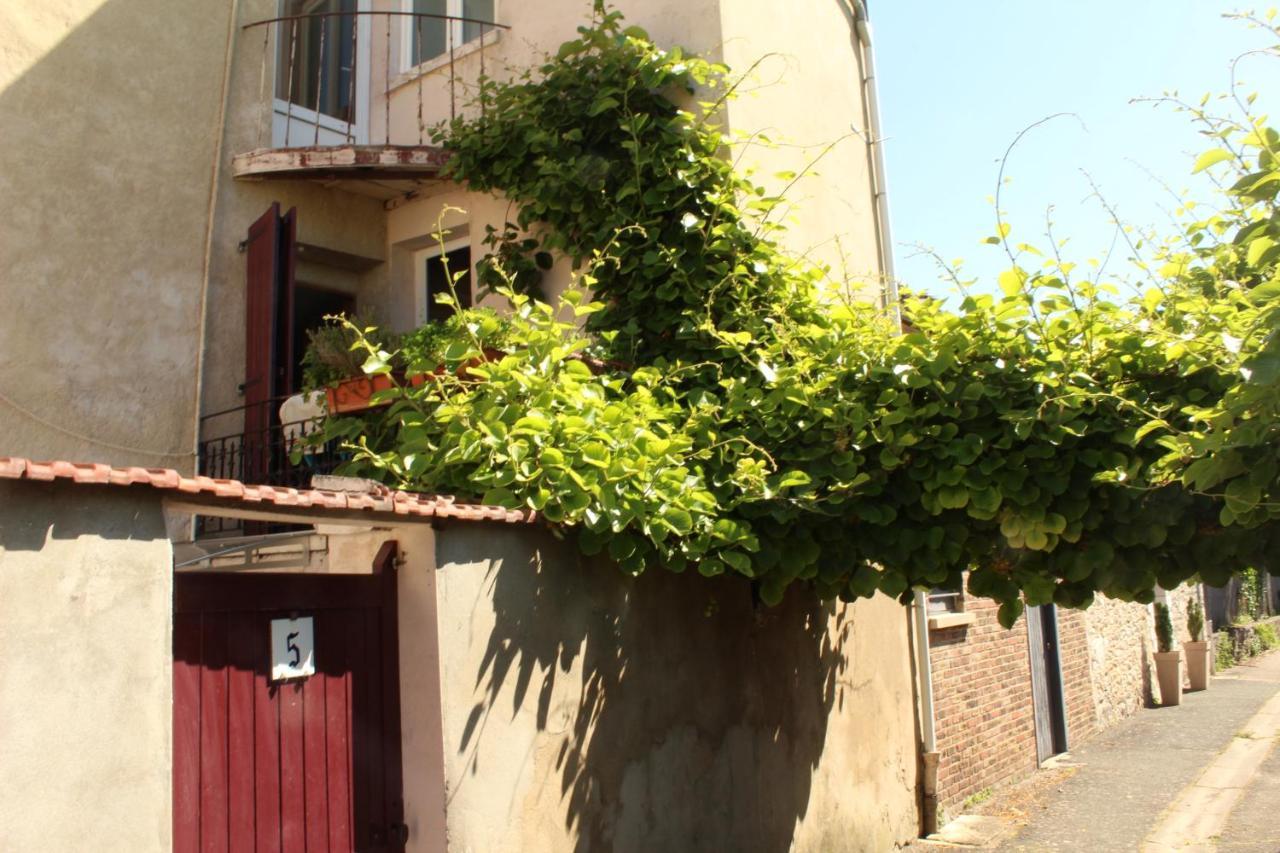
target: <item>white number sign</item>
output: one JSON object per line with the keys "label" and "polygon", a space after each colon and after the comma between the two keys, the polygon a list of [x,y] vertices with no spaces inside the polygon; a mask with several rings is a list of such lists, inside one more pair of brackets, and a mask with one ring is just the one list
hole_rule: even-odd
{"label": "white number sign", "polygon": [[313,619],[309,616],[297,619],[275,619],[271,621],[271,680],[276,681],[310,676],[315,674]]}

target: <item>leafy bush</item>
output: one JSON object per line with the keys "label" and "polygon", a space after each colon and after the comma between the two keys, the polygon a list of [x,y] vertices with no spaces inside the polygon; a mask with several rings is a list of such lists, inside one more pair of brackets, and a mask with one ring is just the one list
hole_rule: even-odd
{"label": "leafy bush", "polygon": [[1167,604],[1159,602],[1154,604],[1155,616],[1155,628],[1159,652],[1167,653],[1173,650],[1174,640],[1174,631],[1169,608]]}
{"label": "leafy bush", "polygon": [[1204,613],[1202,604],[1198,598],[1192,598],[1187,605],[1187,628],[1193,642],[1198,642],[1202,641],[1204,625]]}
{"label": "leafy bush", "polygon": [[1261,646],[1261,651],[1266,651],[1277,647],[1280,643],[1280,635],[1278,635],[1276,627],[1270,623],[1262,623],[1254,626],[1254,630]]}
{"label": "leafy bush", "polygon": [[1236,662],[1234,651],[1234,642],[1232,637],[1227,631],[1223,630],[1214,633],[1215,671],[1220,672],[1235,666]]}
{"label": "leafy bush", "polygon": [[[395,392],[396,403],[379,413],[388,442],[372,442],[337,420],[329,433],[347,436],[361,472],[406,488],[450,491],[540,512],[549,523],[574,532],[584,552],[606,551],[627,573],[654,567],[750,577],[770,604],[796,582],[848,600],[880,592],[909,601],[913,588],[958,588],[967,570],[970,593],[998,600],[1002,624],[1013,624],[1025,605],[1087,606],[1095,592],[1150,604],[1157,583],[1170,590],[1198,572],[1213,584],[1280,551],[1279,453],[1280,329],[1280,216],[1275,215],[1278,136],[1253,120],[1212,124],[1217,150],[1196,168],[1236,168],[1248,174],[1225,194],[1222,211],[1193,223],[1145,269],[1143,290],[1126,300],[1115,285],[1010,240],[1006,222],[989,241],[1006,247],[1012,265],[998,279],[1001,295],[968,294],[956,312],[922,295],[907,295],[908,334],[893,312],[859,302],[813,267],[779,249],[776,215],[783,201],[734,172],[715,114],[734,89],[719,65],[657,46],[615,13],[597,9],[598,19],[540,69],[512,82],[483,81],[479,109],[439,130],[435,139],[452,151],[446,174],[478,192],[500,192],[519,206],[512,253],[567,255],[597,302],[573,293],[558,307],[530,299],[509,274],[502,290],[514,305],[506,357],[478,365],[485,344],[465,323],[415,347],[443,355],[450,372]],[[365,370],[391,372],[377,342],[369,342]],[[502,279],[501,251],[486,268]],[[606,366],[597,375],[576,354]]]}

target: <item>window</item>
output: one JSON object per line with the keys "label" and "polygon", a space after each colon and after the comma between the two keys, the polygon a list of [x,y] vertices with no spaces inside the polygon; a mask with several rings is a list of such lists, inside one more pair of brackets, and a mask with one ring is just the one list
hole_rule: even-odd
{"label": "window", "polygon": [[277,45],[276,98],[350,124],[355,121],[353,107],[357,20],[355,0],[285,0],[281,6],[281,17],[315,15],[319,17],[303,17],[280,24]]}
{"label": "window", "polygon": [[496,0],[406,0],[404,9],[425,16],[440,16],[405,18],[408,31],[406,54],[408,58],[407,67],[414,67],[480,38],[493,29],[489,23],[494,21]]}
{"label": "window", "polygon": [[[419,323],[443,321],[456,312],[453,306],[437,303],[436,296],[440,294],[455,294],[458,305],[464,309],[472,306],[471,266],[471,255],[469,239],[464,238],[445,243],[443,254],[438,246],[415,254],[419,300],[418,315]],[[449,287],[453,278],[453,290]]]}
{"label": "window", "polygon": [[950,591],[936,588],[930,591],[928,598],[928,611],[929,615],[944,613],[958,613],[963,612],[963,594],[958,591]]}

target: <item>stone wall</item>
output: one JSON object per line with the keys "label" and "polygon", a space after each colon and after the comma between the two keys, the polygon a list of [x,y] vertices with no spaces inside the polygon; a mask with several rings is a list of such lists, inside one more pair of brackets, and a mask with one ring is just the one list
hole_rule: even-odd
{"label": "stone wall", "polygon": [[438,532],[436,550],[447,826],[451,849],[484,851],[649,850],[847,851],[892,849],[917,835],[917,743],[906,611],[884,597],[849,606],[820,604],[799,590],[773,609],[754,601],[749,582],[653,570],[632,581],[607,564],[582,559],[574,547],[534,528],[487,528],[458,525]]}

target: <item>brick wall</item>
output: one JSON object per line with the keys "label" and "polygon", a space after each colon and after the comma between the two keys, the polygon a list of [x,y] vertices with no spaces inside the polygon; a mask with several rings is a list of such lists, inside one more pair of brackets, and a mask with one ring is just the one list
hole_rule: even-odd
{"label": "brick wall", "polygon": [[964,608],[976,618],[972,625],[930,632],[930,649],[938,749],[940,754],[938,786],[940,810],[954,813],[968,796],[1031,771],[1037,766],[1026,626],[1025,618],[1009,631],[998,625],[996,604],[986,599],[968,598]]}
{"label": "brick wall", "polygon": [[[965,596],[964,609],[975,621],[966,626],[931,631],[930,642],[938,749],[940,753],[938,787],[940,810],[955,814],[966,799],[981,790],[1015,780],[1037,767],[1029,656],[1025,617],[1010,631],[999,627],[993,602]],[[1068,747],[1073,749],[1098,732],[1130,716],[1152,700],[1154,625],[1151,607],[1099,597],[1087,611],[1058,610],[1059,650],[1067,715]],[[1186,603],[1198,592],[1192,586],[1166,593],[1178,640],[1190,639],[1186,629]]]}
{"label": "brick wall", "polygon": [[1094,692],[1091,676],[1090,655],[1086,616],[1087,611],[1068,610],[1059,608],[1057,612],[1059,631],[1059,654],[1067,718],[1068,749],[1094,734],[1097,729]]}

